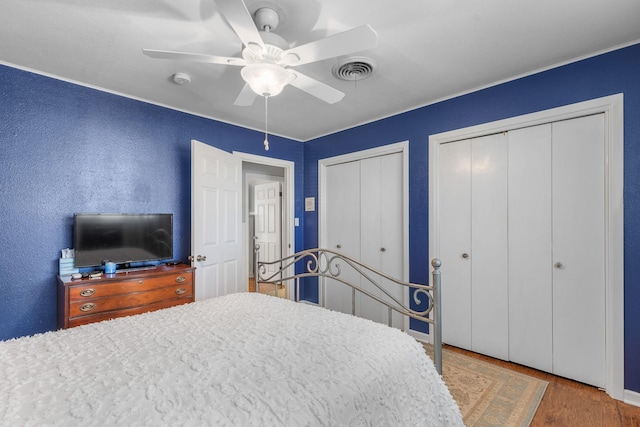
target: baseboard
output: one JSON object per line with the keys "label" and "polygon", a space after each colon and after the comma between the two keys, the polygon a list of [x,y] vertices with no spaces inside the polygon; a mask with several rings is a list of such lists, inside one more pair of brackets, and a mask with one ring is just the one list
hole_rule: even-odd
{"label": "baseboard", "polygon": [[431,335],[409,329],[410,330],[404,331],[408,334],[414,338],[419,342],[432,344],[433,342]]}
{"label": "baseboard", "polygon": [[640,407],[640,393],[634,391],[628,390],[624,390],[623,397],[623,401],[626,403],[631,404],[631,405]]}

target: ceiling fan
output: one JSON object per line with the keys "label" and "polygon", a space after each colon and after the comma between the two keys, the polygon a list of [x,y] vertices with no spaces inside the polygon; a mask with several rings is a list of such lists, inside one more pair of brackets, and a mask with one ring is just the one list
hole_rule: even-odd
{"label": "ceiling fan", "polygon": [[191,61],[243,67],[240,74],[246,83],[234,103],[239,106],[251,106],[257,96],[271,97],[279,94],[285,86],[289,84],[330,104],[336,103],[344,97],[344,93],[336,89],[291,68],[297,66],[372,48],[377,44],[377,33],[367,24],[322,39],[298,46],[292,47],[280,36],[272,32],[279,24],[279,15],[274,9],[267,7],[259,8],[252,17],[243,0],[214,0],[219,10],[243,43],[242,57],[224,57],[204,54],[148,49],[143,49],[144,54],[154,58]]}

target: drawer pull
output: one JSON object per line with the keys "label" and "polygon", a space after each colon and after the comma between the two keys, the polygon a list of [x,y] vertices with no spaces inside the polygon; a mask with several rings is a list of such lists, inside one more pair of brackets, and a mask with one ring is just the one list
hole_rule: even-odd
{"label": "drawer pull", "polygon": [[178,283],[182,283],[186,281],[186,277],[184,276],[180,276],[176,277],[175,281]]}
{"label": "drawer pull", "polygon": [[85,289],[80,292],[80,296],[85,297],[89,297],[94,295],[95,293],[95,289],[91,288],[87,289]]}
{"label": "drawer pull", "polygon": [[95,303],[86,303],[82,305],[81,305],[79,309],[83,312],[87,312],[92,311],[95,307]]}
{"label": "drawer pull", "polygon": [[182,294],[186,293],[186,289],[184,288],[179,288],[177,289],[176,289],[175,293],[178,295],[182,295]]}

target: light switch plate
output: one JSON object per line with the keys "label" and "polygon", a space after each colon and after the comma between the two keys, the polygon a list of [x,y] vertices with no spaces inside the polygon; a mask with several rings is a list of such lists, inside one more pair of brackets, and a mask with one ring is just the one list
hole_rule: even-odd
{"label": "light switch plate", "polygon": [[315,211],[315,198],[313,197],[306,197],[305,200],[305,211],[309,212],[310,211]]}

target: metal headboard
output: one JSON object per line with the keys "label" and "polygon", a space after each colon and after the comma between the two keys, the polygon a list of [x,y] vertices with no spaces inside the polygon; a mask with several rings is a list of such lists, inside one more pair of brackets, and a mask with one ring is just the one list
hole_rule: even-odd
{"label": "metal headboard", "polygon": [[[289,281],[295,281],[296,291],[296,301],[299,301],[300,289],[300,278],[311,277],[328,278],[349,286],[352,290],[352,314],[355,314],[355,294],[359,292],[388,307],[389,326],[391,324],[393,310],[407,317],[430,323],[433,329],[434,345],[434,363],[439,374],[442,374],[442,360],[440,286],[440,269],[441,263],[439,259],[432,259],[432,285],[419,284],[401,281],[344,254],[328,249],[317,248],[304,250],[275,261],[260,261],[260,245],[254,245],[254,274],[257,291],[261,284],[283,284]],[[423,310],[416,310],[397,298],[379,283],[383,279],[386,283],[390,282],[407,289],[413,290],[412,299],[416,306],[421,306],[423,297],[427,299],[427,307]],[[383,293],[389,299],[384,299],[372,293],[358,284],[352,283],[340,276],[342,263],[349,266],[370,284]],[[296,266],[302,266],[301,273],[295,273]]]}

